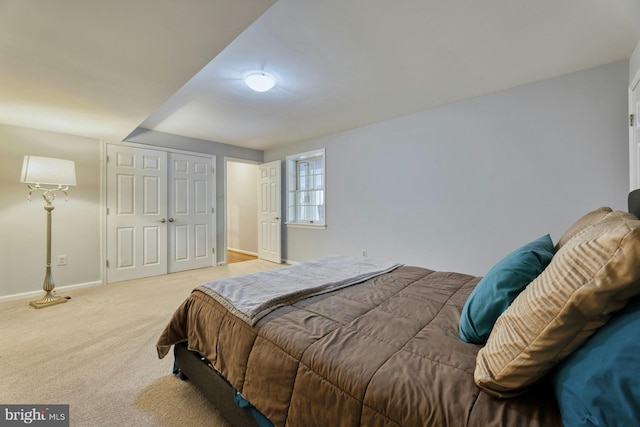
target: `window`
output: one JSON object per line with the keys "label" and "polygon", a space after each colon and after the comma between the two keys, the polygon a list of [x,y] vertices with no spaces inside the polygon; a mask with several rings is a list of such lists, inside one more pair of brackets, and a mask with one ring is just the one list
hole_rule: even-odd
{"label": "window", "polygon": [[313,227],[325,227],[325,149],[321,149],[286,157],[287,183],[287,225],[293,225]]}

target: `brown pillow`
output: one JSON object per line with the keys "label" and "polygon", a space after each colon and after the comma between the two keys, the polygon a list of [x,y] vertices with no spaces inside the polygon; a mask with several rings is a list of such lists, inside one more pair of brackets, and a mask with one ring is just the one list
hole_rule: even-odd
{"label": "brown pillow", "polygon": [[486,344],[478,353],[474,378],[477,385],[490,394],[497,397],[510,397],[521,393],[577,348],[592,334],[609,319],[611,313],[622,308],[630,297],[640,293],[640,220],[625,212],[618,211],[610,213],[599,222],[586,228],[563,245],[553,258],[549,266],[520,293],[507,310],[498,318]]}
{"label": "brown pillow", "polygon": [[587,213],[577,221],[560,237],[555,246],[555,250],[557,251],[574,236],[586,228],[596,223],[601,220],[613,210],[609,207],[601,207],[597,209]]}

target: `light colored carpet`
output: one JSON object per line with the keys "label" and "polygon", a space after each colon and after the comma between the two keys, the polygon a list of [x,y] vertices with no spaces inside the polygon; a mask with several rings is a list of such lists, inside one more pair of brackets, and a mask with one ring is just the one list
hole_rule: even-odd
{"label": "light colored carpet", "polygon": [[224,426],[212,405],[188,382],[184,382],[171,375],[173,357],[158,360],[155,344],[173,312],[197,285],[218,278],[278,268],[279,265],[260,260],[256,260],[87,288],[59,292],[72,298],[67,303],[36,310],[28,305],[29,299],[0,303],[0,404],[70,404],[70,426]]}

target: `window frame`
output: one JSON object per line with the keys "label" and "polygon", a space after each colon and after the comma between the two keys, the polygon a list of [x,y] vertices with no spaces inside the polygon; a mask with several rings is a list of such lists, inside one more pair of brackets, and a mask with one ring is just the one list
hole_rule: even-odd
{"label": "window frame", "polygon": [[[287,156],[286,157],[286,220],[285,225],[289,227],[308,228],[322,229],[327,227],[326,216],[326,150],[322,148]],[[299,191],[303,191],[298,188],[298,182],[300,177],[298,173],[298,163],[302,161],[320,159],[322,170],[322,204],[316,206],[322,206],[321,220],[299,220],[297,216],[298,203],[296,195]]]}

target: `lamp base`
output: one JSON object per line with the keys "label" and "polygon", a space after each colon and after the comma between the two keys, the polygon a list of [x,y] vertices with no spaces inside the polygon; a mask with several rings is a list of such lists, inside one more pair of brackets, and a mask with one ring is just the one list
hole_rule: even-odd
{"label": "lamp base", "polygon": [[29,305],[37,309],[46,307],[58,304],[67,302],[67,298],[59,296],[51,296],[47,295],[40,300],[36,301],[31,301]]}

